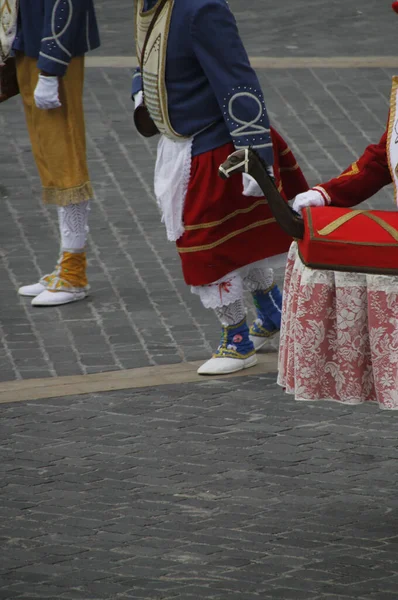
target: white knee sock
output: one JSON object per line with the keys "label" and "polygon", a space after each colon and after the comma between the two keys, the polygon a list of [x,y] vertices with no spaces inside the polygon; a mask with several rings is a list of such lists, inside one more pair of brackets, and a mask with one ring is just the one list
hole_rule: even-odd
{"label": "white knee sock", "polygon": [[260,290],[266,290],[272,285],[274,280],[274,276],[273,269],[268,267],[262,267],[261,265],[257,265],[248,271],[244,278],[244,285],[245,289],[253,293]]}
{"label": "white knee sock", "polygon": [[64,207],[58,207],[58,211],[59,225],[61,237],[61,245],[62,251],[74,252],[83,251],[86,243],[89,229],[88,226],[88,215],[90,210],[89,201],[85,201],[78,204],[71,204]]}
{"label": "white knee sock", "polygon": [[240,299],[229,305],[215,308],[215,313],[218,318],[223,326],[228,326],[235,325],[241,322],[246,316],[246,311],[245,306],[243,300]]}

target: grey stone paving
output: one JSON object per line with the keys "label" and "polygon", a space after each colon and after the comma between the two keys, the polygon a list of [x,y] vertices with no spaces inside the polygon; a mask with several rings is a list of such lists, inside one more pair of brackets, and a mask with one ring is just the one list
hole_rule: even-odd
{"label": "grey stone paving", "polygon": [[[12,131],[13,135],[6,138],[0,151],[3,162],[0,191],[3,207],[0,234],[1,243],[0,354],[1,380],[94,372],[206,358],[218,342],[218,325],[211,311],[205,311],[183,282],[178,257],[173,244],[167,242],[152,191],[154,144],[145,143],[134,133],[129,95],[130,75],[126,69],[89,69],[87,73],[87,113],[90,168],[96,191],[96,199],[90,217],[89,272],[92,294],[89,300],[60,308],[39,309],[31,307],[29,299],[19,299],[15,292],[19,285],[33,281],[42,274],[51,271],[58,252],[58,236],[55,210],[42,207],[40,199],[40,188],[19,103],[13,100],[1,106],[0,125],[3,132]],[[337,173],[355,159],[368,143],[379,138],[387,118],[390,72],[380,69],[304,70],[260,71],[272,120],[294,149],[310,183],[314,184]],[[392,207],[392,192],[388,191],[379,195],[380,207]],[[282,283],[283,271],[278,271],[277,280]]]}
{"label": "grey stone paving", "polygon": [[136,599],[291,600],[396,600],[398,582],[398,505],[396,486],[397,443],[395,413],[379,411],[374,405],[351,409],[340,405],[296,403],[276,388],[274,375],[221,381],[207,380],[203,383],[3,405],[0,426],[0,599],[94,600],[124,598]]}
{"label": "grey stone paving", "polygon": [[[134,132],[129,94],[130,74],[128,69],[88,69],[86,94],[89,164],[96,191],[96,199],[90,215],[89,272],[92,294],[87,301],[55,309],[31,308],[29,299],[18,299],[15,292],[19,285],[33,281],[42,274],[51,271],[58,252],[58,236],[55,210],[43,208],[40,199],[40,188],[19,103],[11,100],[1,107],[0,126],[3,132],[12,131],[12,135],[5,137],[0,152],[2,162],[0,191],[3,209],[0,229],[1,249],[0,344],[1,380],[94,372],[206,358],[218,342],[218,325],[212,313],[204,309],[183,282],[178,257],[173,244],[167,242],[152,191],[154,144],[144,143]],[[310,182],[314,184],[337,173],[355,159],[367,144],[379,138],[386,123],[391,72],[380,69],[313,69],[260,71],[260,75],[273,123],[290,142]],[[392,191],[384,191],[379,195],[380,207],[392,207]],[[283,277],[282,270],[276,274],[281,285]]]}
{"label": "grey stone paving", "polygon": [[[396,600],[398,587],[396,463],[397,451],[395,413],[380,412],[373,406],[351,409],[339,405],[294,403],[277,388],[272,375],[149,389],[2,405],[0,423],[0,599],[130,600],[255,600]],[[0,231],[0,380],[95,372],[205,358],[217,342],[218,324],[184,285],[173,244],[167,244],[152,193],[154,146],[139,139],[133,130],[129,70],[120,69],[88,69],[86,99],[90,168],[97,193],[90,220],[89,269],[92,294],[88,301],[56,309],[35,309],[15,295],[17,287],[52,269],[59,245],[54,211],[41,207],[39,185],[18,99],[0,106],[0,197],[2,204]],[[380,138],[387,116],[391,72],[381,69],[291,70],[259,72],[273,122],[290,143],[312,185],[335,174],[357,157],[365,145]],[[250,54],[266,56],[393,55],[395,49],[397,17],[392,14],[389,2],[300,0],[272,3],[261,0],[231,0]],[[107,2],[97,1],[103,40],[102,55],[131,55],[131,1]],[[392,191],[383,191],[371,204],[392,208]]]}
{"label": "grey stone paving", "polygon": [[[58,238],[55,210],[41,207],[40,185],[32,157],[19,98],[1,105],[0,192],[2,211],[0,227],[0,380],[88,373],[206,358],[218,342],[218,325],[212,313],[204,310],[183,282],[178,257],[173,244],[167,243],[152,191],[152,180],[155,145],[140,139],[133,128],[130,95],[131,72],[127,69],[87,69],[86,103],[89,166],[97,194],[90,219],[89,272],[92,294],[89,300],[57,309],[31,308],[29,300],[17,298],[15,289],[52,270],[58,254]],[[314,184],[335,174],[350,163],[370,141],[378,139],[386,121],[391,72],[380,69],[304,70],[259,71],[272,120],[291,144],[310,182]],[[388,3],[382,7],[370,0],[360,3],[344,0],[332,3],[316,0],[275,3],[253,0],[243,3],[233,0],[230,6],[235,10],[242,33],[250,53],[256,55],[321,55],[393,54],[396,21]],[[132,2],[124,0],[114,4],[102,1],[97,2],[103,40],[102,55],[132,55]],[[391,192],[380,194],[380,206],[391,206]],[[280,269],[276,280],[282,285],[283,273]]]}
{"label": "grey stone paving", "polygon": [[[237,18],[241,32],[250,54],[260,56],[332,56],[357,55],[366,56],[395,55],[397,19],[391,11],[391,0],[285,0],[281,1],[261,0],[229,0],[229,4]],[[102,55],[131,55],[133,47],[133,27],[131,23],[133,12],[133,0],[117,0],[117,10],[111,1],[103,0],[96,0],[97,12],[101,24],[102,46],[98,53]]]}

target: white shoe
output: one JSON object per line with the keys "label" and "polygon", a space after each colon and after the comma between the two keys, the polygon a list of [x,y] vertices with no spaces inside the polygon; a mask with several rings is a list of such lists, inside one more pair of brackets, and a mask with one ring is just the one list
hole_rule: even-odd
{"label": "white shoe", "polygon": [[275,337],[275,334],[279,333],[279,331],[276,331],[274,335],[267,337],[255,336],[249,336],[249,338],[253,344],[256,351],[260,350],[260,349],[268,343]]}
{"label": "white shoe", "polygon": [[44,291],[34,298],[31,302],[32,306],[55,306],[69,303],[77,301],[84,299],[87,295],[87,291],[74,291],[70,292],[62,291],[53,292],[45,289]]}
{"label": "white shoe", "polygon": [[22,296],[33,297],[35,297],[42,293],[42,292],[46,290],[46,288],[42,283],[38,282],[38,283],[23,286],[18,289],[18,294]]}
{"label": "white shoe", "polygon": [[219,375],[233,373],[253,366],[257,364],[257,356],[254,354],[244,359],[240,359],[225,357],[212,358],[202,365],[196,372],[200,375]]}

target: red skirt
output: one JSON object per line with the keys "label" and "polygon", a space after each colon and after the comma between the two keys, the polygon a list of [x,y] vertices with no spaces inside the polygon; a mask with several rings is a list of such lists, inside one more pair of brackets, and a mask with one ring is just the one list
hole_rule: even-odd
{"label": "red skirt", "polygon": [[[232,142],[223,146],[194,157],[192,161],[191,177],[185,201],[183,219],[185,230],[183,235],[176,243],[181,260],[184,278],[187,284],[197,286],[209,284],[239,268],[260,260],[286,252],[292,240],[278,225],[272,215],[264,197],[244,197],[242,179],[239,175],[225,181],[218,176],[218,168],[235,149]],[[285,175],[289,189],[288,199],[301,192],[307,190],[308,186],[289,148],[277,133],[273,132],[274,152],[275,156],[274,171],[279,189],[283,194],[283,180]],[[288,161],[288,166],[280,167],[280,163]]]}

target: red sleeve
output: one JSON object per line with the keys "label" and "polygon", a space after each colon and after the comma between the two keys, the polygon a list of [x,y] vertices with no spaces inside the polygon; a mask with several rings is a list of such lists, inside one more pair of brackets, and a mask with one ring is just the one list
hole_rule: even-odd
{"label": "red sleeve", "polygon": [[348,168],[339,176],[325,183],[320,184],[314,188],[322,193],[330,204],[335,206],[348,207],[356,205],[364,201],[372,196],[385,186],[392,182],[388,164],[386,144],[387,144],[387,132],[385,132],[381,138],[378,144],[373,144],[368,146],[361,157]]}

